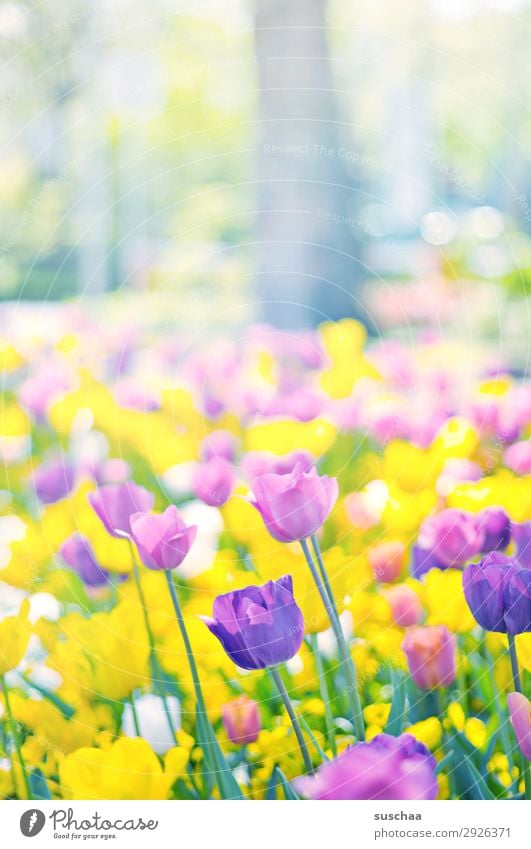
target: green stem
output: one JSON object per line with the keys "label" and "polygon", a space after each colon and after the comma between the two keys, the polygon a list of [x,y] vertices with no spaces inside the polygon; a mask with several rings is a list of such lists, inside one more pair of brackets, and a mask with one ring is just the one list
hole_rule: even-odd
{"label": "green stem", "polygon": [[522,694],[522,685],[517,656],[515,638],[513,634],[508,634],[509,651],[514,685],[516,691]]}
{"label": "green stem", "polygon": [[347,693],[349,701],[351,719],[357,738],[361,741],[365,739],[365,732],[361,704],[358,690],[356,670],[346,643],[338,615],[314,562],[306,538],[300,542],[313,578],[332,626],[336,640],[343,670],[347,683]]}
{"label": "green stem", "polygon": [[223,796],[223,779],[222,775],[226,770],[213,728],[207,715],[206,706],[200,682],[197,666],[182,612],[178,596],[171,572],[166,569],[165,574],[170,595],[187,656],[190,671],[197,705],[198,720],[206,735],[205,741],[208,745],[220,791]]}
{"label": "green stem", "polygon": [[164,690],[164,686],[162,678],[162,668],[157,655],[154,636],[149,621],[146,600],[141,583],[140,570],[136,559],[131,541],[129,540],[133,562],[133,569],[134,577],[141,604],[142,612],[149,645],[150,661],[151,671],[154,690],[162,700],[163,707],[169,729],[174,741],[176,737],[176,731]]}
{"label": "green stem", "polygon": [[132,695],[131,693],[130,700],[132,710],[132,714],[133,722],[135,730],[137,737],[142,737],[140,727],[133,693]]}
{"label": "green stem", "polygon": [[307,773],[313,773],[313,768],[311,760],[305,740],[288,693],[286,689],[279,673],[278,668],[272,668],[270,671],[283,702],[291,722],[299,745]]}
{"label": "green stem", "polygon": [[200,710],[206,717],[206,707],[200,683],[197,667],[183,616],[174,582],[170,571],[166,569],[165,574],[170,595],[185,648],[193,684],[196,700]]}
{"label": "green stem", "polygon": [[[516,691],[523,694],[522,684],[518,662],[516,647],[516,643],[514,635],[508,634],[509,651],[510,655],[514,686]],[[531,801],[531,770],[529,761],[522,752],[522,759],[523,765],[522,770],[524,778],[525,792],[525,798]]]}
{"label": "green stem", "polygon": [[330,581],[324,563],[317,536],[314,534],[310,537],[315,557],[317,561],[321,577],[324,584],[332,607],[337,618],[339,618],[338,610],[332,590]]}
{"label": "green stem", "polygon": [[320,695],[324,705],[325,711],[325,725],[328,745],[332,751],[334,758],[337,754],[337,750],[333,714],[331,708],[330,695],[324,669],[323,660],[318,645],[317,634],[312,634],[310,640],[311,646],[315,661],[319,684]]}
{"label": "green stem", "polygon": [[499,718],[500,723],[499,728],[502,746],[509,763],[509,772],[514,783],[518,784],[518,780],[514,778],[513,772],[515,764],[513,754],[513,748],[510,741],[509,726],[510,724],[504,712],[495,678],[493,661],[487,645],[486,636],[486,632],[483,630],[480,646],[483,650],[486,662],[487,670],[493,693],[493,698],[496,714]]}
{"label": "green stem", "polygon": [[[33,796],[31,792],[28,774],[21,748],[17,725],[12,713],[11,708],[8,688],[4,678],[4,676],[0,676],[0,680],[9,724],[13,738],[26,792],[26,798],[33,801]],[[16,777],[13,770],[14,784],[16,790]]]}

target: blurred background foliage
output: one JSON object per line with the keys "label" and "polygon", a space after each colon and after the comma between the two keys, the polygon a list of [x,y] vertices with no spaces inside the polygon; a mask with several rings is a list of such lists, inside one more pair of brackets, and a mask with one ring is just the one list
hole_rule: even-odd
{"label": "blurred background foliage", "polygon": [[[267,65],[259,55],[267,27],[257,30],[256,20],[272,21],[266,61],[282,50],[282,27],[289,8],[275,0],[170,2],[166,0],[4,2],[0,4],[2,67],[0,79],[0,299],[54,300],[118,289],[186,299],[187,309],[252,301],[258,246],[264,239],[264,184],[269,179],[263,141],[269,119],[264,94]],[[310,181],[331,184],[330,161],[341,167],[347,195],[330,208],[330,223],[349,240],[352,278],[340,281],[385,328],[416,321],[460,322],[460,301],[474,285],[474,308],[489,333],[493,320],[492,297],[503,299],[506,324],[518,338],[524,333],[518,304],[526,297],[531,273],[531,194],[528,48],[531,18],[529,0],[374,0],[354,3],[292,0],[289,55],[306,57],[302,68],[311,76],[311,33],[322,14],[329,54],[320,56],[322,79],[327,79],[325,109],[333,105],[334,142],[327,149],[274,153],[273,167],[300,175],[298,189]],[[316,195],[310,211],[322,220],[323,201]],[[297,77],[292,87],[302,99],[304,87]],[[298,202],[296,190],[285,201]],[[474,280],[486,284],[483,295]],[[309,143],[319,138],[308,130]]]}

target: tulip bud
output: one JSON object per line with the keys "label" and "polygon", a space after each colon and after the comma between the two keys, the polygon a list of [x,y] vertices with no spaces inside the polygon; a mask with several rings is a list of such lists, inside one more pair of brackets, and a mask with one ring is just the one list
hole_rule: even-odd
{"label": "tulip bud", "polygon": [[257,702],[243,695],[222,705],[222,718],[224,727],[228,737],[233,743],[240,745],[245,745],[255,741],[261,728],[261,722]]}
{"label": "tulip bud", "polygon": [[427,690],[440,686],[449,686],[456,678],[456,638],[444,625],[438,626],[415,626],[408,632],[402,646],[406,656],[412,678],[419,688]]}
{"label": "tulip bud", "polygon": [[398,577],[404,564],[405,552],[405,548],[404,544],[398,541],[385,541],[371,547],[367,553],[368,559],[376,580],[382,582],[392,582]]}

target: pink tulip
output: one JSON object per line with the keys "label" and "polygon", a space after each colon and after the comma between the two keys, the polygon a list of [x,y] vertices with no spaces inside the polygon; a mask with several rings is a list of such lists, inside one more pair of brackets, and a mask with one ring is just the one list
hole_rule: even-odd
{"label": "pink tulip", "polygon": [[521,751],[526,759],[531,760],[531,704],[524,694],[517,692],[508,693],[507,701],[511,722]]}
{"label": "pink tulip", "polygon": [[408,627],[419,624],[422,614],[422,607],[418,596],[413,589],[405,584],[400,584],[385,591],[385,597],[390,605],[394,623],[400,627]]}
{"label": "pink tulip", "polygon": [[192,485],[195,495],[207,505],[218,507],[226,503],[230,496],[233,488],[235,479],[233,471],[228,464],[220,460],[212,459],[205,463],[198,464],[194,473]]}
{"label": "pink tulip", "polygon": [[367,553],[368,559],[376,580],[382,582],[392,582],[398,577],[403,567],[405,555],[405,548],[404,544],[398,541],[385,541],[372,546]]}
{"label": "pink tulip", "polygon": [[257,702],[243,695],[229,702],[222,705],[222,718],[224,727],[228,737],[233,743],[240,745],[245,745],[253,742],[257,739],[261,726],[261,722]]}
{"label": "pink tulip", "polygon": [[265,474],[255,479],[252,484],[254,498],[251,502],[261,514],[269,533],[276,539],[282,542],[291,542],[304,539],[310,536],[320,528],[333,508],[338,495],[337,479],[319,475],[314,467],[306,473],[298,463],[289,474]]}
{"label": "pink tulip", "polygon": [[144,566],[156,570],[168,570],[176,568],[180,565],[188,553],[195,539],[197,532],[197,526],[186,526],[174,505],[170,505],[164,512],[159,514],[137,513],[131,516],[131,534]]}
{"label": "pink tulip", "polygon": [[419,688],[429,690],[441,686],[449,686],[456,678],[456,638],[444,625],[438,626],[417,626],[410,629],[407,634],[402,646],[407,658],[410,672],[413,679]]}

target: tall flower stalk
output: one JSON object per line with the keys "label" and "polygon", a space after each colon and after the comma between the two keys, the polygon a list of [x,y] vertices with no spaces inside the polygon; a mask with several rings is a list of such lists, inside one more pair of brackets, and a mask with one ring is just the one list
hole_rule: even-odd
{"label": "tall flower stalk", "polygon": [[[284,474],[267,473],[256,478],[252,483],[253,495],[251,502],[260,513],[269,532],[276,539],[282,542],[300,542],[314,581],[331,624],[336,639],[341,666],[347,685],[350,718],[359,741],[364,740],[365,732],[355,666],[345,640],[331,586],[321,554],[316,534],[332,510],[338,495],[338,485],[336,479],[325,476],[319,476],[315,468],[306,469],[297,461],[292,470]],[[310,538],[315,554],[315,561],[308,544]]]}
{"label": "tall flower stalk", "polygon": [[313,768],[311,759],[306,742],[292,703],[279,671],[278,667],[273,667],[270,671],[273,679],[283,702],[289,717],[300,748],[305,767],[307,773],[313,773]]}
{"label": "tall flower stalk", "polygon": [[133,570],[134,578],[141,605],[145,628],[149,646],[150,663],[153,686],[156,692],[162,700],[164,713],[173,739],[176,737],[176,730],[172,719],[167,700],[162,675],[162,668],[157,654],[155,641],[149,620],[148,611],[144,592],[142,587],[139,567],[136,559],[131,541],[129,540],[133,562]]}
{"label": "tall flower stalk", "polygon": [[[27,799],[33,800],[27,768],[23,755],[18,730],[17,724],[13,716],[10,702],[8,686],[5,680],[4,676],[0,676],[0,682],[7,716],[21,772]],[[14,783],[16,788],[15,773],[13,769]]]}
{"label": "tall flower stalk", "polygon": [[[509,650],[514,686],[516,692],[524,695],[523,690],[517,655],[515,636],[508,633],[508,640]],[[522,753],[524,785],[525,789],[525,799],[531,800],[531,773],[530,764],[526,756]]]}
{"label": "tall flower stalk", "polygon": [[347,682],[347,693],[350,717],[358,740],[365,740],[365,733],[361,702],[359,695],[356,670],[346,643],[335,603],[329,594],[313,559],[306,539],[302,539],[300,543],[313,578],[332,626],[337,645],[343,673]]}
{"label": "tall flower stalk", "polygon": [[186,526],[175,506],[170,505],[162,514],[135,513],[131,518],[131,535],[144,565],[151,570],[164,572],[170,596],[179,628],[184,644],[192,680],[196,703],[196,715],[198,738],[204,752],[206,762],[211,767],[222,798],[241,798],[241,792],[225,760],[208,717],[198,671],[171,570],[180,566],[194,542],[197,530],[196,526]]}

